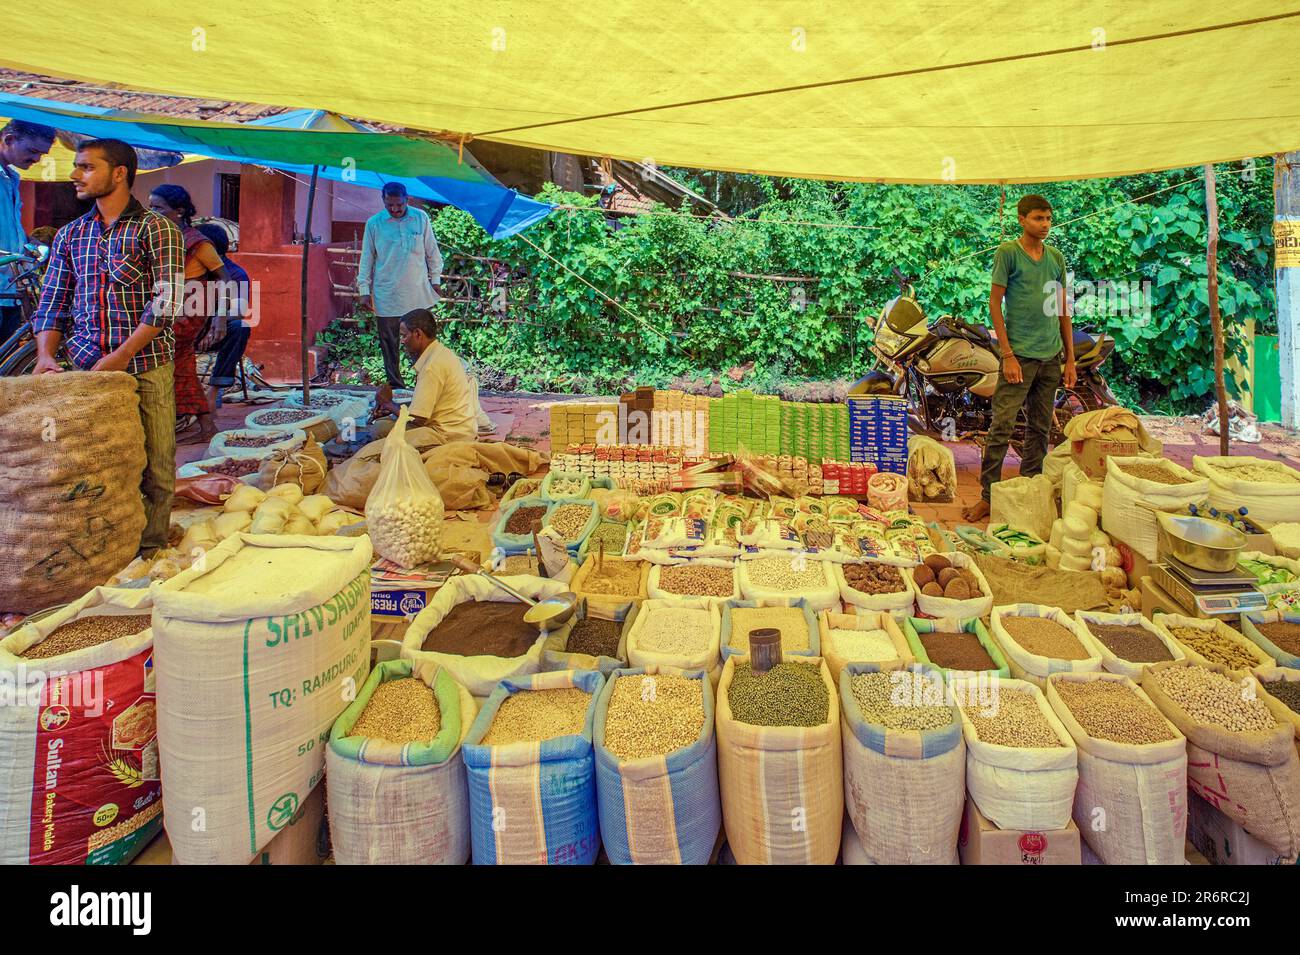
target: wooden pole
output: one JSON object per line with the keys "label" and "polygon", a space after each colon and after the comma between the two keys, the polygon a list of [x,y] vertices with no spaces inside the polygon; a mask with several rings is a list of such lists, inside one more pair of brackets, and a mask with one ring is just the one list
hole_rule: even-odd
{"label": "wooden pole", "polygon": [[300,336],[303,406],[310,408],[308,296],[309,256],[312,243],[312,219],[315,193],[318,181],[319,166],[313,164],[309,187],[304,227],[300,290]]}
{"label": "wooden pole", "polygon": [[1218,231],[1216,181],[1213,164],[1206,164],[1204,168],[1207,222],[1208,226],[1207,247],[1207,294],[1213,336],[1215,390],[1218,407],[1220,456],[1229,456],[1228,414],[1224,362],[1224,334],[1218,299],[1217,258]]}

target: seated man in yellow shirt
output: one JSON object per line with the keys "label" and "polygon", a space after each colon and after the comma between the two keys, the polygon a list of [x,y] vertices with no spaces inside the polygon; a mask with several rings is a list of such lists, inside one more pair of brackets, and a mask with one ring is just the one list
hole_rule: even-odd
{"label": "seated man in yellow shirt", "polygon": [[[406,313],[400,320],[400,343],[413,362],[416,375],[413,398],[410,403],[410,427],[427,427],[435,431],[442,443],[476,440],[478,424],[471,408],[470,382],[459,357],[436,339],[437,322],[427,309],[419,308]],[[375,416],[397,413],[390,386],[385,385],[378,391]]]}

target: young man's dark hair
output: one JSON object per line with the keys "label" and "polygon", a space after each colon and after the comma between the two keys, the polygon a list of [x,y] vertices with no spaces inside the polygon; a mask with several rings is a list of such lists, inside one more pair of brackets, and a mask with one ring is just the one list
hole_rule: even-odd
{"label": "young man's dark hair", "polygon": [[431,340],[437,338],[437,321],[428,309],[419,308],[411,310],[402,316],[400,320],[410,331],[420,331]]}
{"label": "young man's dark hair", "polygon": [[381,194],[384,196],[404,197],[408,195],[405,185],[399,182],[388,182],[382,187]]}
{"label": "young man's dark hair", "polygon": [[1052,207],[1046,198],[1040,195],[1034,194],[1030,194],[1021,198],[1017,204],[1017,212],[1018,216],[1026,216],[1034,211],[1041,210],[1052,212]]}
{"label": "young man's dark hair", "polygon": [[0,129],[0,137],[11,135],[18,139],[23,139],[47,143],[52,143],[57,133],[55,129],[45,125],[14,119]]}
{"label": "young man's dark hair", "polygon": [[135,150],[125,142],[114,139],[93,139],[81,143],[76,151],[95,149],[100,150],[112,169],[123,165],[127,170],[127,187],[133,186],[138,166],[138,160]]}

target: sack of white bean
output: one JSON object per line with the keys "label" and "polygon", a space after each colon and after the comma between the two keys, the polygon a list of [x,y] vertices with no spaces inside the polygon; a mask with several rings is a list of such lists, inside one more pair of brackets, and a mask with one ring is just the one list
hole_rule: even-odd
{"label": "sack of white bean", "polygon": [[967,789],[982,814],[1001,829],[1041,831],[1066,828],[1070,820],[1078,776],[1076,747],[1065,728],[1051,711],[1039,686],[1023,680],[953,676],[949,685],[950,699],[960,707],[967,750]]}
{"label": "sack of white bean", "polygon": [[714,692],[705,671],[654,666],[617,670],[609,678],[598,700],[594,725],[597,792],[602,843],[612,864],[708,864],[721,826],[714,723]]}
{"label": "sack of white bean", "polygon": [[153,646],[150,591],[145,590],[100,587],[42,620],[21,626],[0,641],[0,686],[7,685],[0,707],[0,864],[122,864],[130,861],[161,828],[161,797],[153,679],[147,662]]}
{"label": "sack of white bean", "polygon": [[[430,864],[463,865],[471,857],[467,782],[460,748],[477,713],[471,694],[435,664],[393,660],[378,664],[355,699],[333,724],[326,753],[328,814],[335,863],[342,864]],[[392,691],[391,696],[380,692],[382,686]]]}
{"label": "sack of white bean", "polygon": [[1153,702],[1187,739],[1188,788],[1232,818],[1291,863],[1300,852],[1300,760],[1295,743],[1295,733],[1285,706],[1261,688],[1255,675],[1185,660],[1154,664],[1144,673],[1141,686]]}
{"label": "sack of white bean", "polygon": [[246,864],[288,821],[322,778],[329,729],[369,673],[371,544],[367,537],[280,538],[237,533],[206,553],[204,560],[153,588],[154,671],[157,679],[157,716],[163,786],[171,812],[168,833],[176,858],[183,864]]}
{"label": "sack of white bean", "polygon": [[801,554],[763,557],[750,560],[741,559],[737,566],[741,594],[746,600],[804,599],[814,612],[824,610],[838,609],[840,605],[840,588],[832,570],[839,565],[813,559]]}
{"label": "sack of white bean", "polygon": [[856,614],[844,614],[832,611],[823,611],[818,615],[819,647],[835,681],[848,663],[882,663],[894,661],[911,664],[915,659],[898,624],[889,613],[859,610]]}
{"label": "sack of white bean", "polygon": [[[571,621],[551,633],[540,632],[523,648],[521,640],[514,644],[509,656],[497,655],[497,643],[488,644],[486,632],[481,643],[474,642],[470,620],[438,645],[446,649],[424,649],[429,645],[431,632],[437,630],[458,606],[469,603],[518,604],[513,598],[498,589],[493,583],[476,575],[458,575],[448,580],[410,624],[403,639],[402,658],[418,663],[432,662],[443,667],[479,701],[486,699],[501,680],[524,678],[540,670],[544,644],[553,633],[567,636],[572,626]],[[510,584],[524,596],[537,600],[563,593],[568,589],[563,583],[538,577],[519,576],[510,578]],[[520,618],[526,608],[520,606]]]}
{"label": "sack of white bean", "polygon": [[840,709],[833,680],[823,660],[816,657],[785,661],[761,677],[752,675],[748,657],[732,656],[725,662],[716,700],[719,780],[728,845],[739,864],[834,864],[839,853],[844,803]]}
{"label": "sack of white bean", "polygon": [[845,805],[866,856],[875,864],[958,864],[958,834],[965,800],[966,751],[959,712],[947,699],[941,672],[932,666],[905,667],[898,663],[849,663],[840,674],[839,685],[844,724],[842,733]]}
{"label": "sack of white bean", "polygon": [[1056,673],[1048,679],[1045,693],[1048,703],[1077,746],[1079,778],[1072,815],[1084,839],[1103,862],[1110,865],[1180,865],[1184,861],[1187,818],[1187,739],[1164,717],[1137,684],[1126,676],[1104,673]]}
{"label": "sack of white bean", "polygon": [[659,665],[688,670],[700,669],[712,674],[715,681],[720,674],[720,610],[717,602],[702,598],[688,599],[679,598],[672,600],[650,599],[642,604],[635,621],[628,634],[626,647],[630,666],[637,667]]}
{"label": "sack of white bean", "polygon": [[470,802],[473,860],[475,864],[587,865],[595,863],[600,846],[592,737],[596,702],[605,680],[598,672],[569,670],[501,681],[480,711],[463,746]]}
{"label": "sack of white bean", "polygon": [[441,496],[425,469],[418,451],[405,441],[405,430],[410,416],[408,406],[403,405],[397,423],[385,440],[380,473],[366,500],[365,512],[368,531],[376,553],[404,568],[414,568],[437,559],[440,552],[444,508]]}

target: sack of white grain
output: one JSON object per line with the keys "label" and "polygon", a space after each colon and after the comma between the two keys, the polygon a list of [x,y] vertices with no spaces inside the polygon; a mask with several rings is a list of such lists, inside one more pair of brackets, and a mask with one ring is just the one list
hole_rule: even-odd
{"label": "sack of white grain", "polygon": [[[460,575],[450,579],[415,617],[403,637],[402,658],[418,663],[434,663],[443,667],[479,701],[486,699],[502,679],[521,679],[538,672],[548,638],[558,635],[566,640],[574,623],[570,621],[553,631],[539,632],[536,639],[520,654],[508,657],[488,653],[448,652],[424,648],[431,634],[459,605],[472,602],[519,605],[515,599],[497,588],[493,583],[477,575]],[[564,593],[568,588],[560,582],[536,577],[521,576],[509,578],[511,585],[525,597],[538,600]]]}
{"label": "sack of white grain", "polygon": [[444,511],[442,499],[424,467],[418,452],[406,442],[404,435],[410,415],[408,406],[402,406],[396,425],[385,440],[380,473],[366,501],[365,511],[368,532],[377,554],[405,568],[414,568],[437,559],[439,555]]}
{"label": "sack of white grain", "polygon": [[[600,846],[593,749],[594,714],[604,679],[598,672],[570,670],[501,681],[479,713],[462,748],[469,789],[473,861],[477,865],[557,864],[594,865]],[[532,690],[577,690],[588,695],[580,731],[540,741],[526,739],[492,744],[495,719],[508,698]],[[532,729],[526,720],[496,729],[495,738],[502,739],[518,728],[528,734]]]}
{"label": "sack of white grain", "polygon": [[[1113,674],[1058,673],[1049,678],[1046,691],[1048,703],[1077,746],[1079,782],[1075,792],[1073,817],[1083,837],[1106,865],[1179,865],[1184,863],[1187,816],[1187,739],[1162,715],[1147,695],[1129,678]],[[1115,696],[1104,699],[1074,696],[1107,682]],[[1097,726],[1085,726],[1074,713],[1096,718],[1108,736],[1094,735]],[[1120,734],[1132,742],[1122,742],[1110,737]],[[1131,707],[1127,713],[1119,705]]]}
{"label": "sack of white grain", "polygon": [[1237,822],[1292,863],[1300,852],[1300,764],[1291,717],[1285,705],[1263,690],[1254,674],[1186,660],[1154,664],[1143,674],[1142,689],[1187,739],[1188,788]]}
{"label": "sack of white grain", "polygon": [[120,372],[70,372],[61,374],[0,378],[0,595],[0,607],[9,612],[30,613],[79,598],[132,562],[146,521],[139,486],[145,464],[144,441],[134,377]]}
{"label": "sack of white grain", "polygon": [[[610,675],[597,703],[594,724],[596,779],[602,843],[612,864],[708,864],[722,824],[717,771],[713,689],[705,671],[652,666],[616,670]],[[661,754],[619,756],[612,747],[653,744],[659,734],[670,734],[686,719],[681,710],[664,712],[692,701],[702,718],[698,732]],[[668,698],[657,678],[664,676],[685,678],[696,689],[693,701]],[[630,708],[623,712],[623,726],[609,724],[612,704],[617,715],[620,706],[636,707],[638,701],[644,709],[643,719],[634,728],[626,722],[638,718]],[[614,703],[614,692],[631,685],[632,703]]]}
{"label": "sack of white grain", "polygon": [[130,861],[160,830],[162,805],[155,723],[154,683],[149,664],[153,640],[150,624],[151,601],[148,590],[99,587],[52,615],[20,627],[0,641],[0,864],[122,864]]}
{"label": "sack of white grain", "polygon": [[1233,513],[1245,506],[1250,518],[1258,523],[1269,524],[1300,521],[1300,472],[1279,461],[1235,455],[1230,457],[1208,456],[1193,456],[1193,470],[1209,479],[1209,504],[1223,512]]}
{"label": "sack of white grain", "polygon": [[183,864],[245,864],[278,832],[321,779],[329,729],[369,674],[371,548],[368,538],[281,538],[238,533],[215,547],[191,568],[154,588],[154,663],[158,689],[158,731],[164,787],[171,812],[167,831],[176,857]]}
{"label": "sack of white grain", "polygon": [[933,439],[923,435],[913,435],[908,442],[908,483],[910,500],[925,503],[948,503],[954,500],[957,483],[954,454],[951,450]]}
{"label": "sack of white grain", "polygon": [[[1023,680],[954,677],[949,684],[950,699],[961,707],[967,754],[967,790],[982,814],[999,828],[1036,831],[1062,829],[1069,824],[1078,776],[1077,749],[1064,727],[1051,711],[1039,686]],[[1030,701],[1023,707],[1019,705],[1020,697],[1009,694],[1028,694]]]}
{"label": "sack of white grain", "polygon": [[1027,531],[1044,542],[1050,537],[1053,521],[1057,519],[1055,489],[1050,480],[1042,475],[1034,477],[1017,477],[995,482],[990,488],[990,524],[1003,523],[1020,530]]}
{"label": "sack of white grain", "polygon": [[[1141,457],[1111,457],[1106,460],[1107,474],[1103,488],[1102,524],[1108,534],[1126,544],[1149,561],[1157,560],[1158,521],[1153,507],[1158,511],[1184,512],[1188,504],[1203,502],[1209,493],[1209,481],[1172,462],[1157,458]],[[1142,477],[1130,472],[1139,468],[1145,473],[1156,474],[1163,472],[1171,479],[1186,483],[1171,483]]]}
{"label": "sack of white grain", "polygon": [[[840,709],[831,675],[822,658],[800,658],[785,664],[816,666],[828,701],[824,722],[808,726],[758,725],[740,721],[734,714],[730,692],[737,666],[750,664],[747,657],[729,657],[724,665],[716,699],[719,783],[728,844],[739,864],[834,864],[839,852],[844,802]],[[780,705],[804,705],[808,700],[793,700],[787,693]],[[822,713],[802,715],[819,719]]]}
{"label": "sack of white grain", "polygon": [[[432,864],[463,865],[470,857],[469,807],[461,745],[477,713],[471,694],[437,665],[390,659],[371,672],[359,695],[336,720],[331,730],[326,756],[329,821],[335,861],[339,864]],[[383,705],[391,708],[385,713],[366,712],[382,684],[413,678],[431,694],[439,725],[430,738],[399,741],[359,733],[376,727],[384,718],[393,721],[390,730],[400,730],[399,719],[414,714],[396,709],[408,699],[404,694]],[[365,712],[368,721],[357,725]]]}
{"label": "sack of white grain", "polygon": [[930,666],[906,667],[897,663],[849,663],[839,675],[839,691],[844,720],[842,742],[845,806],[867,857],[874,864],[958,864],[957,844],[964,804],[966,751],[960,715],[947,699],[941,673]]}

